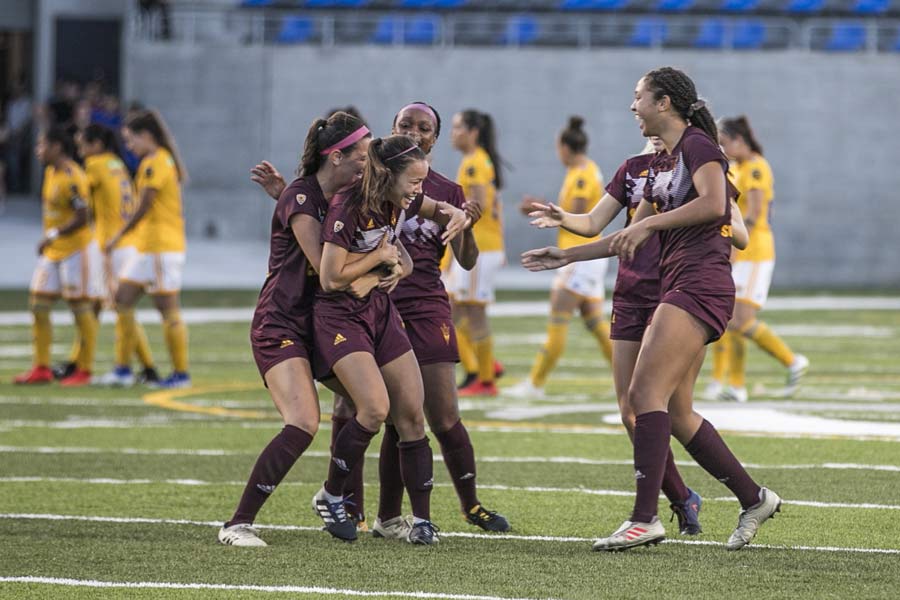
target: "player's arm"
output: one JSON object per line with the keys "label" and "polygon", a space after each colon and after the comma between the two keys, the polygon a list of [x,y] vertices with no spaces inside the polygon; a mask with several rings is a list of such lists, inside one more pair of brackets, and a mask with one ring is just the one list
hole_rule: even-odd
{"label": "player's arm", "polygon": [[522,266],[531,271],[540,271],[560,268],[574,262],[586,261],[614,256],[611,246],[615,239],[621,232],[617,232],[611,235],[596,241],[572,247],[564,250],[557,247],[547,247],[528,251],[522,254]]}
{"label": "player's arm", "polygon": [[56,239],[68,236],[76,232],[87,225],[89,216],[89,212],[87,202],[77,194],[74,194],[70,201],[70,205],[73,209],[74,213],[71,219],[61,227],[48,229],[44,234],[38,246],[38,255],[42,254],[45,249]]}
{"label": "player's arm", "polygon": [[400,251],[398,247],[388,241],[390,234],[386,232],[377,248],[355,261],[349,260],[351,253],[346,249],[331,242],[325,242],[322,250],[319,274],[321,284],[324,290],[330,292],[343,290],[355,280],[377,267],[383,264],[391,268],[400,262]]}
{"label": "player's arm", "polygon": [[607,192],[590,212],[579,214],[562,210],[558,205],[552,203],[544,204],[534,203],[529,215],[535,219],[530,223],[539,228],[560,227],[575,234],[587,237],[598,235],[619,213],[624,206]]}
{"label": "player's arm", "polygon": [[445,228],[442,238],[442,242],[446,244],[458,236],[461,232],[472,224],[471,220],[464,211],[446,202],[438,202],[427,196],[426,195],[423,199],[419,214],[424,217],[433,221]]}
{"label": "player's arm", "polygon": [[413,270],[413,261],[400,240],[396,240],[400,256],[400,261],[392,267],[387,275],[381,276],[377,286],[389,294],[396,288],[401,279],[411,274]]}
{"label": "player's arm", "polygon": [[745,193],[746,201],[746,215],[743,215],[743,220],[748,230],[751,230],[759,219],[761,215],[764,202],[764,192],[760,189],[751,189]]}
{"label": "player's arm", "polygon": [[731,199],[731,213],[732,219],[731,223],[732,229],[732,245],[739,250],[745,250],[749,244],[749,233],[738,205]]}
{"label": "player's arm", "polygon": [[285,179],[275,167],[264,159],[250,170],[251,176],[251,181],[256,183],[271,197],[276,201],[279,199],[280,195],[286,186]]}
{"label": "player's arm", "polygon": [[138,205],[135,211],[119,232],[108,242],[104,250],[107,252],[111,251],[119,242],[123,236],[133,229],[144,217],[150,209],[158,194],[158,190],[153,188],[144,188],[141,193]]}

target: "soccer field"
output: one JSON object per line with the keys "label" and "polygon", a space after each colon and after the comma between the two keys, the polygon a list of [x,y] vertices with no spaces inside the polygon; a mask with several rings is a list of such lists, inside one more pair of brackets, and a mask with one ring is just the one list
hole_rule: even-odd
{"label": "soccer field", "polygon": [[[435,442],[434,521],[441,527],[442,543],[431,548],[363,537],[355,544],[340,543],[324,533],[308,502],[325,477],[328,461],[330,393],[322,393],[323,425],[317,438],[261,512],[258,523],[269,548],[227,548],[216,543],[216,530],[232,513],[256,456],[281,425],[251,360],[247,322],[190,324],[193,389],[171,393],[134,389],[16,387],[6,382],[30,364],[30,327],[21,324],[0,327],[0,598],[254,598],[289,592],[295,598],[355,597],[390,598],[835,598],[896,598],[900,577],[900,310],[806,310],[764,312],[767,322],[813,362],[804,386],[792,400],[774,397],[784,373],[774,360],[751,347],[748,362],[749,404],[698,403],[756,478],[786,499],[780,515],[763,526],[752,546],[732,554],[721,546],[735,525],[739,508],[726,488],[697,468],[677,442],[673,446],[687,484],[703,496],[702,536],[682,539],[662,497],[659,508],[669,539],[663,545],[613,554],[591,552],[592,539],[609,534],[628,516],[633,499],[631,447],[618,421],[611,375],[591,335],[575,323],[564,357],[549,381],[547,399],[527,401],[503,397],[461,402],[476,452],[481,501],[509,518],[514,530],[508,535],[486,534],[464,523]],[[527,372],[543,336],[546,316],[494,317],[497,353],[507,369],[502,386],[517,383]],[[367,455],[367,514],[374,520],[377,498],[377,458]],[[106,370],[112,361],[112,327],[102,327],[97,370]],[[64,358],[73,328],[55,327],[54,358]],[[168,366],[159,326],[147,326],[156,358]]]}

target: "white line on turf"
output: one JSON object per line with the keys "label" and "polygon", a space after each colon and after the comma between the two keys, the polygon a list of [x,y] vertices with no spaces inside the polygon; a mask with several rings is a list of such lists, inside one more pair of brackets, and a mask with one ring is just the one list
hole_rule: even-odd
{"label": "white line on turf", "polygon": [[[116,517],[26,513],[0,513],[0,519],[29,520],[71,521],[128,524],[187,525],[219,528],[223,523],[219,521],[198,521],[192,520],[131,517]],[[595,538],[556,536],[546,536],[487,533],[455,532],[441,532],[441,537],[451,537],[488,540],[534,541],[551,542],[592,542]],[[839,552],[900,555],[900,549],[818,546],[791,546],[760,544],[752,544],[756,548],[826,552]],[[254,524],[256,528],[283,531],[311,531],[322,532],[320,527],[285,525],[266,525]],[[663,543],[674,544],[722,546],[721,542],[708,541],[674,540],[669,539]]]}
{"label": "white line on turf", "polygon": [[63,578],[24,576],[26,577],[0,577],[0,582],[11,583],[38,584],[57,585],[67,587],[140,589],[177,589],[237,591],[251,591],[275,593],[311,594],[331,596],[354,597],[387,597],[455,600],[532,600],[525,598],[513,598],[494,596],[424,592],[420,591],[409,592],[399,591],[371,591],[312,586],[282,585],[278,586],[195,583],[165,582],[117,582],[93,580],[82,580]]}

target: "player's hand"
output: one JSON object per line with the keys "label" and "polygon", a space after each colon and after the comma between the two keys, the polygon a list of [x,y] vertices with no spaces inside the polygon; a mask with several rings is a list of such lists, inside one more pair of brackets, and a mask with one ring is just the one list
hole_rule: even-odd
{"label": "player's hand", "polygon": [[463,208],[468,218],[469,222],[468,228],[470,228],[480,220],[483,211],[481,206],[478,202],[468,201],[464,204]]}
{"label": "player's hand", "polygon": [[528,251],[522,254],[522,263],[523,267],[530,271],[539,271],[556,269],[564,266],[568,264],[564,250],[557,247],[545,247]]}
{"label": "player's hand", "polygon": [[542,198],[528,194],[524,194],[519,206],[520,211],[525,217],[530,216],[530,213],[534,210],[533,205],[547,206],[546,201]]}
{"label": "player's hand", "polygon": [[355,280],[348,286],[347,291],[349,293],[357,299],[363,299],[368,296],[369,293],[379,285],[380,279],[376,274],[369,273]]}
{"label": "player's hand", "polygon": [[277,200],[286,186],[285,180],[278,170],[272,164],[264,160],[251,169],[251,180],[263,188],[268,195]]}
{"label": "player's hand", "polygon": [[450,205],[446,205],[438,211],[444,215],[449,216],[450,220],[446,225],[444,233],[442,235],[442,242],[446,245],[458,235],[471,226],[471,222],[465,211],[459,209]]}
{"label": "player's hand", "polygon": [[378,287],[389,294],[396,288],[403,276],[403,270],[402,265],[398,264],[393,266],[388,274],[381,277]]}
{"label": "player's hand", "polygon": [[536,202],[532,202],[528,216],[532,217],[531,225],[540,228],[555,228],[561,226],[566,213],[558,206],[552,203],[548,203],[544,204]]}
{"label": "player's hand", "polygon": [[391,233],[386,231],[383,236],[378,247],[375,251],[379,253],[380,262],[392,268],[395,265],[399,264],[400,260],[400,253],[398,247],[389,241]]}
{"label": "player's hand", "polygon": [[37,256],[41,256],[46,248],[49,246],[52,240],[48,239],[47,237],[42,238],[37,247]]}
{"label": "player's hand", "polygon": [[115,248],[121,240],[121,235],[117,234],[106,243],[102,249],[103,253],[108,257],[110,256]]}
{"label": "player's hand", "polygon": [[611,240],[610,248],[612,252],[616,253],[620,258],[632,260],[636,251],[649,239],[653,232],[647,225],[646,220],[642,220],[627,227],[614,234],[615,237]]}

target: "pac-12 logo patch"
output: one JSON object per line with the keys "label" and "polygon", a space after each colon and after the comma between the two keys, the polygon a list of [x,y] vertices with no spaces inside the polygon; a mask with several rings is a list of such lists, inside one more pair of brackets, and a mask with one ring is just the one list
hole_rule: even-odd
{"label": "pac-12 logo patch", "polygon": [[295,198],[298,205],[302,205],[306,202],[307,198],[308,197],[304,194],[297,194]]}
{"label": "pac-12 logo patch", "polygon": [[334,233],[338,233],[339,232],[343,229],[344,225],[344,223],[340,221],[336,221],[334,224],[333,229]]}

